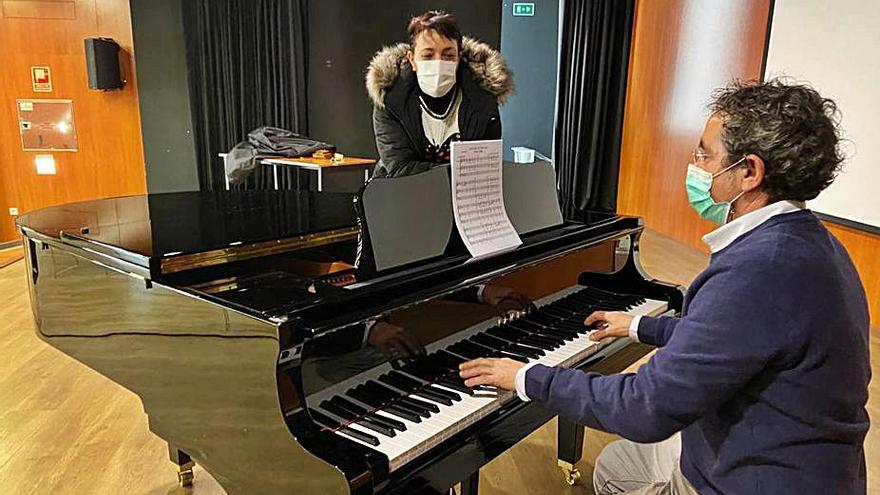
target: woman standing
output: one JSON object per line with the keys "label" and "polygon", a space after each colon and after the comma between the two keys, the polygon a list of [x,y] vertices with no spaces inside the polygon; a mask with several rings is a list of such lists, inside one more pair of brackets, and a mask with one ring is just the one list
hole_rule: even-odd
{"label": "woman standing", "polygon": [[411,19],[408,28],[410,44],[402,43],[382,49],[370,63],[366,78],[367,90],[374,105],[373,123],[380,159],[375,176],[403,176],[425,171],[436,165],[449,162],[449,146],[451,142],[502,138],[499,107],[513,91],[512,77],[500,53],[483,43],[462,36],[454,14],[438,11],[431,11]]}

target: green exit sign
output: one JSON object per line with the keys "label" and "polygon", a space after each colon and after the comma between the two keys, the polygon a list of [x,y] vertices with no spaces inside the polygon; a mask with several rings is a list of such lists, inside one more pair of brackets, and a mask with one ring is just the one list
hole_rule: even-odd
{"label": "green exit sign", "polygon": [[513,16],[534,16],[535,12],[535,3],[513,3]]}

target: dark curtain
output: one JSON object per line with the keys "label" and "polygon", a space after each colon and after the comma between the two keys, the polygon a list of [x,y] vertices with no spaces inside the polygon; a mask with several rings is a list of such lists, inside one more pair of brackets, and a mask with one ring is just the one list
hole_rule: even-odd
{"label": "dark curtain", "polygon": [[616,204],[622,128],[635,0],[565,0],[564,5],[559,90],[560,97],[556,131],[556,162],[560,200],[565,218],[573,220],[583,220],[588,210],[616,212]]}
{"label": "dark curtain", "polygon": [[[308,40],[307,0],[183,0],[183,9],[194,138],[199,166],[199,180],[202,189],[222,189],[225,185],[223,164],[218,154],[229,150],[237,143],[244,140],[251,129],[267,125],[284,128],[305,135],[308,131],[306,93]],[[244,187],[271,187],[272,179],[271,169],[259,169]],[[281,180],[292,180],[285,173]]]}

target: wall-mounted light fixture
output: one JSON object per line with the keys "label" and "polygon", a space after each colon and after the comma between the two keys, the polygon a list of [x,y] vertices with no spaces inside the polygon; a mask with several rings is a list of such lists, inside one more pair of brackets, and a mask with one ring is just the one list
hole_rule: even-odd
{"label": "wall-mounted light fixture", "polygon": [[55,160],[53,155],[47,154],[41,155],[36,155],[35,159],[36,171],[38,175],[56,175],[56,165]]}

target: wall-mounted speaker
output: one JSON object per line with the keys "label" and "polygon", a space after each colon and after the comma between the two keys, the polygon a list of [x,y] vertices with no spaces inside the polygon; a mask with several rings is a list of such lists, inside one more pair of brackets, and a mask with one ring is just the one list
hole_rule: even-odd
{"label": "wall-mounted speaker", "polygon": [[86,38],[85,43],[86,64],[88,75],[88,85],[90,89],[104,90],[119,89],[123,88],[123,81],[121,75],[119,57],[120,46],[110,38]]}

